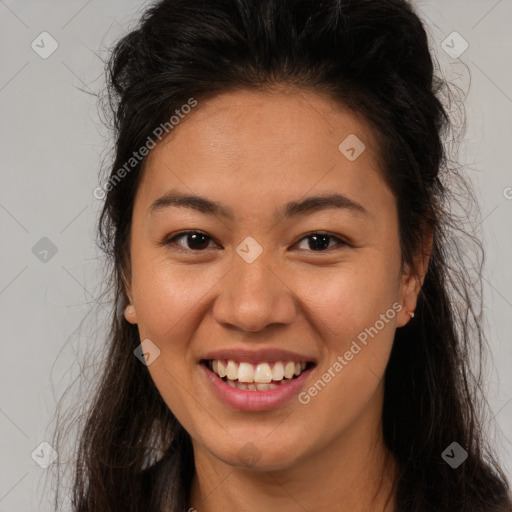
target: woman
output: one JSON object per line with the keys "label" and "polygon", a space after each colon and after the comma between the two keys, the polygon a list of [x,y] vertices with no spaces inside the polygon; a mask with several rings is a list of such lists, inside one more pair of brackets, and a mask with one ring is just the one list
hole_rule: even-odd
{"label": "woman", "polygon": [[446,85],[436,77],[424,27],[408,2],[401,0],[224,0],[215,2],[163,0],[146,11],[138,28],[119,41],[111,57],[108,76],[116,131],[115,159],[108,182],[94,193],[105,200],[99,226],[102,246],[113,262],[111,277],[116,302],[106,366],[79,445],[74,492],[75,511],[313,511],[512,511],[509,490],[503,473],[482,436],[475,379],[469,366],[469,356],[484,345],[470,277],[449,258],[454,220],[449,214],[450,191],[444,184],[452,179],[443,144],[450,122],[440,100]]}

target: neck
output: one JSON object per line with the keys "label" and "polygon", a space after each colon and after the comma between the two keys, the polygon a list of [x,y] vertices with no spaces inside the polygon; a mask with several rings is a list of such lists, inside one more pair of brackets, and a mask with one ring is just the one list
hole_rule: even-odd
{"label": "neck", "polygon": [[344,512],[390,512],[394,510],[394,498],[393,485],[396,473],[396,461],[386,447],[382,436],[381,409],[369,407],[371,418],[362,416],[340,437],[322,449],[304,456],[292,467],[275,471],[265,471],[229,466],[203,449],[194,445],[194,458],[196,470],[190,491],[190,507],[201,512],[217,512],[236,509],[252,512],[264,510],[271,512],[294,512],[298,510],[336,510]]}

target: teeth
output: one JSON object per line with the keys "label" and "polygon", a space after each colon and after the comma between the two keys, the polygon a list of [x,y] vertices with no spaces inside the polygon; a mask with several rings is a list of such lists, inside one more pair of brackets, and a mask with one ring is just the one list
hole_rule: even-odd
{"label": "teeth", "polygon": [[273,383],[275,382],[267,383],[244,383],[237,381],[239,380],[233,381],[229,379],[225,381],[230,387],[235,388],[242,390],[249,391],[266,391],[270,390],[275,389],[281,385],[281,383]]}
{"label": "teeth", "polygon": [[[272,371],[268,363],[262,363],[258,364],[254,373],[254,382],[259,383],[270,383],[272,380]],[[260,388],[257,386],[258,390]]]}
{"label": "teeth", "polygon": [[[288,379],[290,379],[294,376],[295,368],[295,364],[292,362],[287,362],[284,368],[284,377]],[[221,375],[219,372],[219,376]]]}
{"label": "teeth", "polygon": [[[254,369],[252,364],[246,363],[240,363],[238,369],[238,373],[237,375],[240,382],[250,383],[254,382]],[[237,364],[232,361],[229,361],[235,365]]]}
{"label": "teeth", "polygon": [[232,387],[242,386],[238,389],[260,390],[261,391],[275,388],[284,379],[291,379],[298,376],[306,369],[307,362],[280,362],[269,363],[263,362],[255,365],[250,363],[244,362],[239,363],[233,360],[211,360],[210,367],[219,377],[227,379],[228,384]]}
{"label": "teeth", "polygon": [[233,361],[229,360],[227,364],[226,371],[226,377],[230,380],[236,380],[238,377],[238,368],[237,364]]}
{"label": "teeth", "polygon": [[284,375],[284,368],[283,363],[280,362],[276,362],[272,370],[272,380],[275,381],[280,381],[283,379]]}

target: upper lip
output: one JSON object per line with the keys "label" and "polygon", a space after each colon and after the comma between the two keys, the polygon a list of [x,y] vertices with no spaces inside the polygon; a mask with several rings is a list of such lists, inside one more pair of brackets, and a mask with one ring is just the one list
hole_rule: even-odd
{"label": "upper lip", "polygon": [[209,352],[200,359],[203,360],[231,360],[241,362],[253,363],[254,364],[262,362],[299,362],[315,362],[314,358],[296,353],[288,350],[268,348],[255,350],[249,350],[239,348],[241,349],[222,349]]}

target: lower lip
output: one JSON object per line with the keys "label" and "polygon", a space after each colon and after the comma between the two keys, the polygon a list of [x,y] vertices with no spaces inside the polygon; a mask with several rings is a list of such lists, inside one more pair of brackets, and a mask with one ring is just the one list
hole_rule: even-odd
{"label": "lower lip", "polygon": [[312,369],[312,367],[304,371],[296,378],[273,389],[265,391],[255,391],[241,390],[230,386],[217,375],[203,364],[199,364],[200,370],[211,385],[215,393],[221,401],[236,409],[244,411],[261,411],[268,410],[279,407],[298,395]]}

